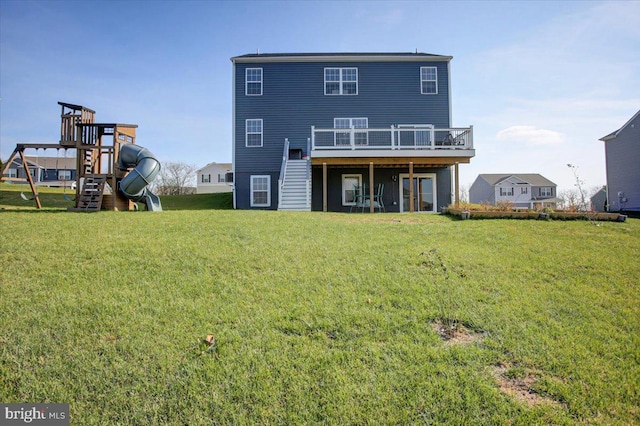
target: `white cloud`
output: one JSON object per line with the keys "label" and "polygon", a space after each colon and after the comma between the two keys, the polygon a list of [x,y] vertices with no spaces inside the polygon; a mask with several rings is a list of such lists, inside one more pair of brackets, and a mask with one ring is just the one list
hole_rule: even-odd
{"label": "white cloud", "polygon": [[509,141],[513,143],[523,143],[527,145],[545,145],[562,143],[564,140],[562,133],[555,131],[543,129],[539,129],[533,126],[523,125],[515,125],[499,131],[495,137],[499,140]]}

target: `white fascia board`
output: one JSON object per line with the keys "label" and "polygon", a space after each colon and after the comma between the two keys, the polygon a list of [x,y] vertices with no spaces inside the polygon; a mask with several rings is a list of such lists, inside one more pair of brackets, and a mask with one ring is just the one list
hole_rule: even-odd
{"label": "white fascia board", "polygon": [[448,62],[454,57],[450,56],[433,56],[381,55],[355,55],[351,56],[343,55],[309,56],[289,56],[285,55],[279,56],[265,56],[263,57],[254,56],[250,57],[236,57],[230,59],[234,63],[259,63],[282,62],[439,62],[446,61]]}
{"label": "white fascia board", "polygon": [[475,157],[475,150],[453,150],[449,151],[437,150],[414,150],[410,149],[402,150],[377,150],[373,149],[361,150],[327,150],[317,149],[311,151],[311,158],[348,158],[371,157],[377,157],[381,158],[390,157],[399,157],[442,158]]}

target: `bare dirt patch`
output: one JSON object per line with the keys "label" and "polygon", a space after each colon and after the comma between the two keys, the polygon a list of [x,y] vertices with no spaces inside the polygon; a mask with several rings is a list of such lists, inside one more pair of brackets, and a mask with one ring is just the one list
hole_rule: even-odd
{"label": "bare dirt patch", "polygon": [[492,367],[492,375],[498,384],[501,392],[510,396],[516,400],[521,402],[531,407],[541,405],[550,405],[560,407],[562,404],[546,396],[537,393],[535,389],[535,385],[538,379],[537,374],[529,370],[521,368],[514,368],[508,364],[500,363],[502,364]]}
{"label": "bare dirt patch", "polygon": [[481,332],[477,332],[469,329],[459,322],[445,321],[438,320],[438,321],[431,323],[431,327],[440,337],[446,344],[451,345],[461,344],[461,345],[474,343],[484,338],[485,333]]}

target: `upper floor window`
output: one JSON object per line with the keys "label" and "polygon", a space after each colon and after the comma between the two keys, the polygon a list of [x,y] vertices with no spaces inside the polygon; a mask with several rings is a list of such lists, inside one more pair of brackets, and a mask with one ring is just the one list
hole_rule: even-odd
{"label": "upper floor window", "polygon": [[204,183],[210,183],[211,181],[211,179],[210,174],[202,174],[201,177],[201,182]]}
{"label": "upper floor window", "polygon": [[501,187],[500,190],[500,196],[513,196],[513,187]]}
{"label": "upper floor window", "polygon": [[324,68],[324,77],[325,95],[358,95],[358,68]]}
{"label": "upper floor window", "polygon": [[225,183],[225,174],[218,174],[218,183]]}
{"label": "upper floor window", "polygon": [[520,188],[521,190],[521,194],[528,194],[528,187],[524,186],[526,187],[522,187]]}
{"label": "upper floor window", "polygon": [[437,79],[437,67],[420,67],[421,81],[421,94],[438,94]]}
{"label": "upper floor window", "polygon": [[259,147],[263,146],[263,130],[262,132],[263,124],[263,119],[246,119],[246,147]]}
{"label": "upper floor window", "polygon": [[7,177],[10,178],[17,178],[18,176],[17,169],[15,168],[9,168],[7,171]]}
{"label": "upper floor window", "polygon": [[552,188],[550,187],[541,187],[540,190],[540,196],[552,196]]}
{"label": "upper floor window", "polygon": [[245,94],[248,96],[257,96],[262,95],[262,84],[263,80],[262,73],[262,68],[247,68],[245,71],[246,78],[245,89]]}

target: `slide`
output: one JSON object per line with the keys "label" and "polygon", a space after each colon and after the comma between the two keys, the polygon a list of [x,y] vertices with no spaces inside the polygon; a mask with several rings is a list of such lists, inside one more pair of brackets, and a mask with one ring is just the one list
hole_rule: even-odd
{"label": "slide", "polygon": [[129,144],[123,144],[120,149],[119,160],[118,164],[120,168],[126,168],[135,167],[120,181],[120,192],[127,198],[136,202],[145,202],[148,211],[162,211],[162,208],[159,197],[151,192],[147,187],[155,178],[159,172],[161,167],[159,162],[149,150],[141,146]]}

